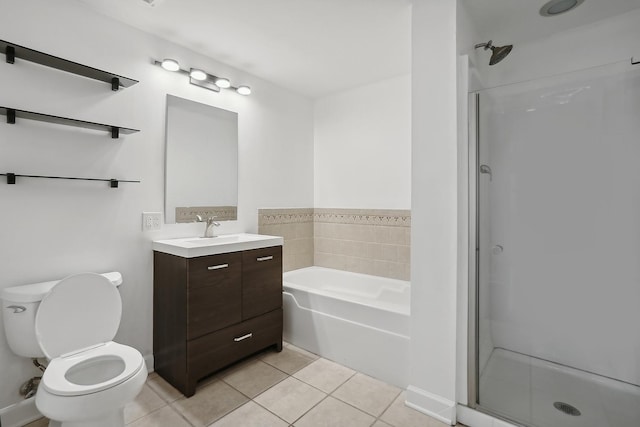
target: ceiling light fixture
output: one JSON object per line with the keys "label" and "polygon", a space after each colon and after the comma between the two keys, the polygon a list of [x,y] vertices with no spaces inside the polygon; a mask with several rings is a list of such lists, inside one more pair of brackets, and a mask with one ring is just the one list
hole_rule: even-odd
{"label": "ceiling light fixture", "polygon": [[543,16],[546,17],[556,16],[574,9],[578,6],[584,2],[584,0],[551,0],[542,6],[539,13]]}
{"label": "ceiling light fixture", "polygon": [[189,76],[190,84],[214,91],[219,93],[221,89],[231,89],[237,92],[238,94],[246,96],[251,94],[251,87],[244,85],[234,87],[229,80],[229,79],[213,75],[201,69],[191,68],[188,71],[181,68],[177,60],[167,58],[161,61],[153,60],[154,65],[160,66],[166,70],[181,73]]}

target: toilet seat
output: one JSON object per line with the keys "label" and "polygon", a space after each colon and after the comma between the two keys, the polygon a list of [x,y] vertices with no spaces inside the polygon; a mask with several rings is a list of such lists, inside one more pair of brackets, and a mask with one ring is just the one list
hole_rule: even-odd
{"label": "toilet seat", "polygon": [[[81,351],[61,356],[51,360],[41,380],[41,386],[52,394],[62,396],[76,396],[94,393],[119,385],[135,375],[144,365],[144,361],[140,352],[131,347],[116,343],[111,341],[88,348]],[[76,381],[79,377],[83,381]]]}
{"label": "toilet seat", "polygon": [[57,283],[42,299],[35,318],[36,339],[43,352],[50,361],[42,377],[41,384],[50,394],[61,396],[81,396],[99,392],[119,385],[139,372],[144,363],[142,356],[136,349],[112,341],[119,327],[122,309],[122,304],[119,292],[109,279],[101,275],[93,273],[82,273],[65,278]]}

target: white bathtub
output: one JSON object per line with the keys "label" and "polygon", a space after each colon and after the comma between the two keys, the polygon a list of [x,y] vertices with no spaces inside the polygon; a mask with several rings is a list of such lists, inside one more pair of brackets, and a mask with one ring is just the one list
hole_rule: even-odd
{"label": "white bathtub", "polygon": [[292,344],[369,375],[403,388],[408,385],[410,309],[410,282],[319,267],[309,267],[284,273],[284,339]]}

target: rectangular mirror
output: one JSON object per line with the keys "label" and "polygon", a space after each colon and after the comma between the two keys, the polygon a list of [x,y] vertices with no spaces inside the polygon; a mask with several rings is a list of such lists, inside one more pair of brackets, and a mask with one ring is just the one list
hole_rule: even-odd
{"label": "rectangular mirror", "polygon": [[167,94],[166,131],[165,207],[165,223],[194,222],[197,214],[206,217],[215,216],[217,221],[237,220],[238,158],[238,117],[237,113],[221,109]]}

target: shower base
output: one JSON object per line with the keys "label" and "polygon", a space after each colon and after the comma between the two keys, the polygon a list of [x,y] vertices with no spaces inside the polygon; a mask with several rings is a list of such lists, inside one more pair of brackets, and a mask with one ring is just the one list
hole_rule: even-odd
{"label": "shower base", "polygon": [[496,347],[492,353],[480,377],[479,384],[479,404],[483,409],[525,425],[539,427],[603,427],[640,426],[640,387],[524,355]]}

